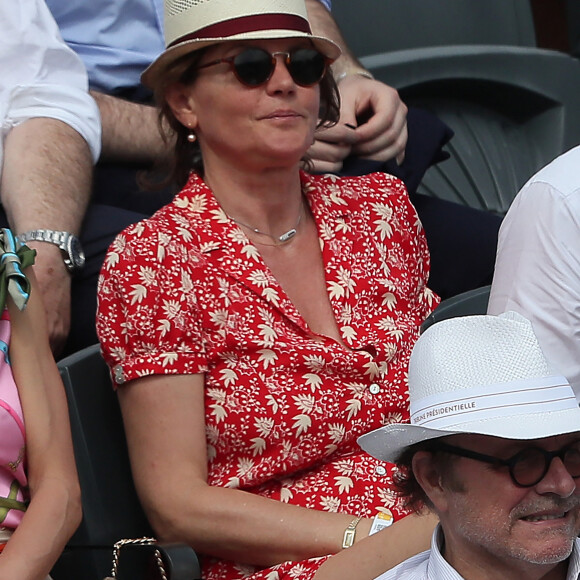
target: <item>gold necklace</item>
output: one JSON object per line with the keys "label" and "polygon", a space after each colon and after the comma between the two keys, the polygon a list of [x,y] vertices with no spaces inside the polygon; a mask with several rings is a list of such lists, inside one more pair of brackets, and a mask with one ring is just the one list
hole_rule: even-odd
{"label": "gold necklace", "polygon": [[228,218],[237,224],[250,230],[257,234],[268,237],[274,241],[276,245],[282,245],[287,243],[293,239],[296,235],[297,231],[302,219],[302,203],[301,203],[299,215],[294,226],[279,236],[275,236],[271,234],[264,232],[241,221],[227,214]]}

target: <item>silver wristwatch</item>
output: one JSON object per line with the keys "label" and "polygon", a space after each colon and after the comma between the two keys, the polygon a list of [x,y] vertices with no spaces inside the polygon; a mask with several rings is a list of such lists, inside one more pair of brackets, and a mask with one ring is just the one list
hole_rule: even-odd
{"label": "silver wristwatch", "polygon": [[17,238],[22,244],[31,241],[40,241],[50,243],[58,246],[63,253],[63,257],[64,263],[69,273],[74,275],[81,271],[85,263],[85,255],[78,238],[74,235],[68,232],[43,229],[38,229],[20,234]]}

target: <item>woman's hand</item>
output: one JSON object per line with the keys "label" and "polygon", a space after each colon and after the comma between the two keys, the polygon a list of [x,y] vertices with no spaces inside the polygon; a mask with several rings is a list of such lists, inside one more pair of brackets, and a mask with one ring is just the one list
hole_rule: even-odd
{"label": "woman's hand", "polygon": [[438,522],[437,518],[434,514],[418,515],[412,514],[396,522],[391,526],[371,536],[362,536],[353,546],[328,559],[320,568],[315,576],[315,580],[347,580],[355,578],[359,580],[372,580],[388,569],[392,568],[408,558],[429,548],[433,531]]}

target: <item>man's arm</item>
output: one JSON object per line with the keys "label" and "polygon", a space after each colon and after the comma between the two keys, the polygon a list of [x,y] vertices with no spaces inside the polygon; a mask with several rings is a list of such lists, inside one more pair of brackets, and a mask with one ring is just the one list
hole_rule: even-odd
{"label": "man's arm", "polygon": [[[84,138],[68,125],[59,120],[48,118],[33,118],[22,123],[11,130],[5,140],[4,161],[0,182],[0,197],[12,229],[16,233],[39,229],[51,229],[70,232],[78,235],[90,195],[93,162],[90,150]],[[63,345],[70,327],[70,276],[65,267],[62,254],[57,245],[41,242],[27,242],[29,246],[37,250],[35,270],[46,309],[52,349],[57,352]]]}
{"label": "man's arm", "polygon": [[99,107],[102,125],[102,147],[101,160],[108,161],[147,164],[166,156],[172,151],[172,143],[166,144],[163,140],[158,125],[158,112],[155,107],[128,101],[120,98],[95,91],[90,92]]}
{"label": "man's arm", "polygon": [[[381,82],[374,80],[349,49],[332,15],[319,0],[306,0],[309,17],[314,34],[328,37],[341,47],[342,55],[331,67],[338,84],[341,97],[341,117],[339,123],[331,129],[321,130],[317,133],[317,140],[310,151],[316,171],[338,171],[342,166],[343,159],[351,153],[363,157],[384,161],[395,157],[399,163],[403,161],[407,137],[406,114],[408,109],[400,99],[396,90]],[[357,128],[352,130],[348,124]]]}
{"label": "man's arm", "polygon": [[[0,101],[3,105],[0,120],[0,198],[10,226],[16,235],[36,229],[58,230],[78,234],[90,195],[93,164],[99,156],[101,132],[98,108],[89,94],[86,70],[77,55],[63,42],[54,19],[43,0],[21,0],[14,11],[9,3],[0,3],[0,69],[4,72],[0,78]],[[46,309],[51,345],[56,353],[68,335],[70,323],[70,299],[71,281],[64,264],[62,252],[53,244],[45,242],[29,242],[39,252],[35,269]]]}

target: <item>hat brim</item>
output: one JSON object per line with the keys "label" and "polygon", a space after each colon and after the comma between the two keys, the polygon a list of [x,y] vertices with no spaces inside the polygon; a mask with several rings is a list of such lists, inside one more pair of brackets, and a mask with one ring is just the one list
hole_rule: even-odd
{"label": "hat brim", "polygon": [[341,54],[341,50],[337,44],[326,38],[298,32],[293,30],[289,31],[281,30],[279,31],[266,31],[246,32],[242,34],[208,39],[197,39],[185,41],[165,50],[141,75],[141,83],[149,88],[154,88],[162,72],[174,61],[187,54],[206,47],[227,42],[279,39],[309,39],[319,51],[332,61],[336,60]]}
{"label": "hat brim", "polygon": [[523,421],[521,415],[507,416],[454,425],[452,430],[431,429],[409,424],[393,424],[382,427],[359,437],[357,441],[361,448],[375,458],[389,462],[394,463],[405,449],[417,443],[456,434],[478,434],[514,440],[529,440],[571,433],[580,432],[580,407],[547,413],[538,413],[527,415]]}

